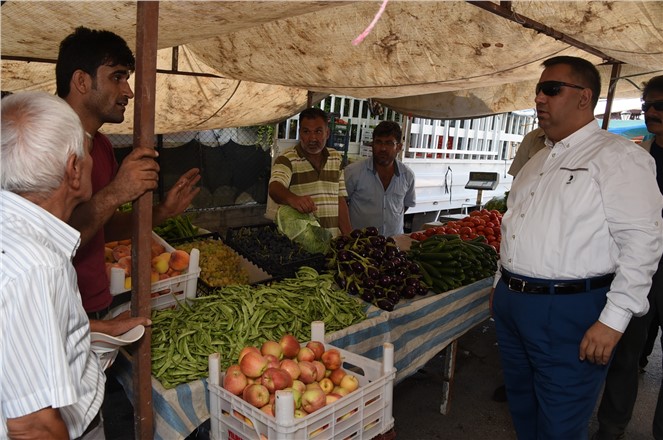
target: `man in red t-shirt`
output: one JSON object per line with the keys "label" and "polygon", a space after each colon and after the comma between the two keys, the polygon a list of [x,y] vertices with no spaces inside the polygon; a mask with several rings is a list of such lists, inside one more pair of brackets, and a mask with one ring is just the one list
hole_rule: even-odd
{"label": "man in red t-shirt", "polygon": [[[115,335],[123,333],[139,324],[147,324],[147,318],[130,318],[127,313],[110,320],[100,320],[107,311],[112,301],[105,268],[104,247],[105,242],[129,238],[131,233],[131,215],[117,210],[120,205],[136,199],[146,192],[157,188],[159,167],[155,160],[157,153],[153,148],[135,148],[118,167],[110,140],[97,130],[105,123],[121,123],[129,100],[134,96],[128,81],[135,64],[135,58],[124,40],[113,32],[92,30],[80,26],[61,42],[56,69],[57,94],[71,105],[80,118],[87,135],[93,139],[92,199],[75,210],[69,222],[81,232],[81,246],[74,260],[84,307],[90,318],[90,330]],[[187,208],[200,189],[195,186],[200,179],[199,169],[193,168],[179,178],[177,183],[167,194],[164,201],[153,208],[153,224],[159,224],[167,218],[180,214]]]}

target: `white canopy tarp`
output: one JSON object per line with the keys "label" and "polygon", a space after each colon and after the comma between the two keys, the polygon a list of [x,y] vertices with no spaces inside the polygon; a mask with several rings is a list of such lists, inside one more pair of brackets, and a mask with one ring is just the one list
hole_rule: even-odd
{"label": "white canopy tarp", "polygon": [[[179,71],[216,73],[220,78],[158,74],[156,122],[157,132],[262,124],[282,119],[300,111],[306,104],[307,91],[376,99],[401,113],[437,118],[471,117],[532,107],[534,85],[540,74],[543,59],[562,54],[585,57],[599,66],[603,59],[466,2],[424,1],[390,1],[375,27],[361,44],[353,47],[352,40],[364,30],[380,7],[380,1],[344,2],[217,2],[173,1],[160,3],[159,28],[160,68],[170,69],[169,48],[180,46]],[[654,75],[663,74],[663,2],[653,1],[612,2],[510,1],[516,19],[521,15],[542,23],[625,63],[616,90],[617,97],[638,97],[641,83]],[[7,2],[2,4],[2,89],[12,91],[33,88],[53,89],[53,67],[37,69],[39,62],[17,67],[18,62],[8,62],[5,57],[26,57],[55,60],[59,42],[78,25],[115,31],[135,47],[135,2]],[[132,120],[122,124],[103,128],[113,132],[132,132]],[[601,66],[604,82],[602,97],[606,96],[610,66]]]}

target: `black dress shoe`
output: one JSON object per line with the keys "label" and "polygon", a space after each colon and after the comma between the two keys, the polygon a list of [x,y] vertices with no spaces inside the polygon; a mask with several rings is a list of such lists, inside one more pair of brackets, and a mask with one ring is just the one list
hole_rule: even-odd
{"label": "black dress shoe", "polygon": [[493,401],[500,402],[506,402],[507,400],[506,392],[505,387],[504,385],[501,385],[494,390],[493,395],[492,397]]}

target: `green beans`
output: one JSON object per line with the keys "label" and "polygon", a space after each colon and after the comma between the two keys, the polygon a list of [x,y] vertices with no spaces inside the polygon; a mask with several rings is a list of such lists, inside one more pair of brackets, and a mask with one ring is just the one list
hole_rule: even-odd
{"label": "green beans", "polygon": [[300,341],[310,340],[310,323],[317,320],[325,322],[325,330],[331,333],[366,319],[365,306],[362,302],[337,288],[331,274],[320,274],[313,268],[301,267],[295,278],[286,279],[267,285],[232,285],[215,290],[212,295],[196,298],[190,306],[182,304],[176,309],[152,311],[152,373],[166,388],[207,376],[208,355],[214,352],[221,353],[221,365],[223,369],[236,362],[241,349],[246,345],[259,346],[266,340],[279,340],[284,333],[291,333]]}

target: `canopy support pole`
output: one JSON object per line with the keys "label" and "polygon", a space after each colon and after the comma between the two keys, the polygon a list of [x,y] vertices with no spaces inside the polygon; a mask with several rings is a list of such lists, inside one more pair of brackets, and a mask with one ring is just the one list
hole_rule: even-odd
{"label": "canopy support pole", "polygon": [[569,45],[583,50],[589,53],[597,56],[610,63],[619,63],[621,62],[607,55],[601,51],[552,28],[534,20],[516,13],[512,10],[510,1],[503,1],[499,4],[488,1],[467,1],[471,4],[492,13],[519,24],[525,28],[532,29]]}
{"label": "canopy support pole", "polygon": [[[154,148],[156,77],[157,45],[158,31],[159,1],[142,1],[137,3],[135,94],[134,117],[134,148],[142,147]],[[132,316],[151,317],[151,282],[150,278],[151,252],[152,208],[153,197],[152,192],[147,192],[133,203],[132,230],[132,241],[133,245],[132,256],[132,295],[131,304]],[[138,341],[132,360],[134,399],[134,430],[136,439],[146,439],[154,437],[154,426],[152,402],[151,363],[151,327],[146,327],[145,335]]]}
{"label": "canopy support pole", "polygon": [[608,91],[606,105],[603,117],[602,125],[602,129],[607,130],[609,125],[612,106],[616,89],[617,82],[619,78],[621,71],[622,64],[617,63],[612,65],[611,74]]}

